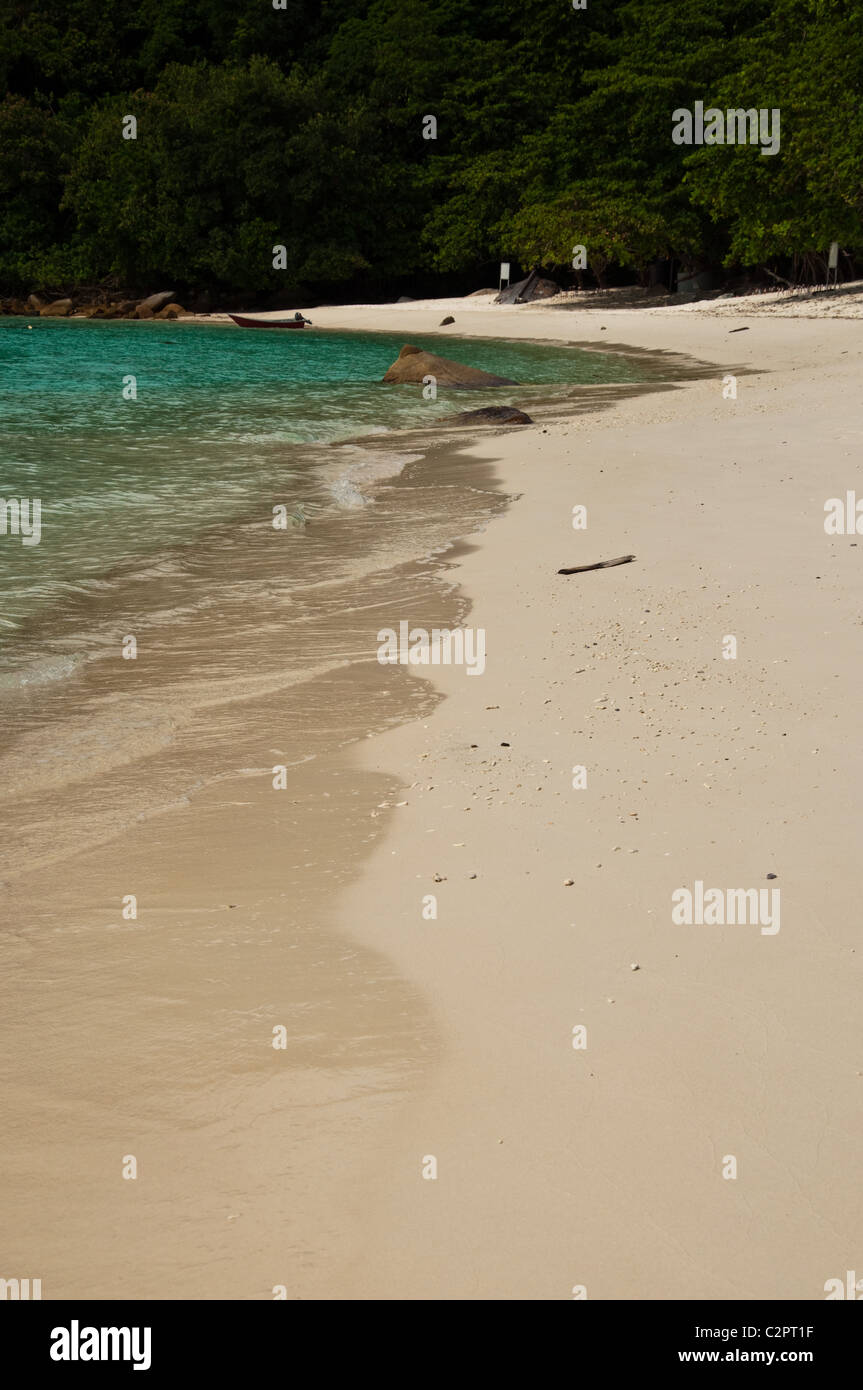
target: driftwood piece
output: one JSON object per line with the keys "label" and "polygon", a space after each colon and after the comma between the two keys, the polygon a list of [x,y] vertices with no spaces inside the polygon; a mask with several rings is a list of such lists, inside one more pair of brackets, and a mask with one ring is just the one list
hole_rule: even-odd
{"label": "driftwood piece", "polygon": [[559,569],[556,573],[567,575],[616,566],[628,563],[635,559],[635,555],[626,555],[614,559],[581,566]]}

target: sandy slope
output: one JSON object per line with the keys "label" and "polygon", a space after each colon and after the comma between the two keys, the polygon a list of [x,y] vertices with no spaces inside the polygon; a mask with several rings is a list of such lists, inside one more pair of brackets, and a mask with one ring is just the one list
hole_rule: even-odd
{"label": "sandy slope", "polygon": [[[449,697],[430,718],[367,744],[364,766],[400,774],[405,798],[369,868],[342,904],[343,927],[385,954],[428,995],[446,1045],[432,1085],[418,1090],[378,1150],[357,1159],[371,1166],[374,1195],[358,1184],[349,1260],[308,1297],[567,1299],[578,1284],[593,1298],[824,1298],[824,1281],[856,1266],[861,1251],[859,973],[857,889],[861,760],[859,726],[862,539],[824,534],[823,502],[862,484],[861,330],[856,322],[741,316],[736,323],[705,313],[496,310],[449,302],[309,311],[319,325],[405,329],[405,341],[422,339],[448,310],[458,322],[440,334],[520,335],[666,349],[716,364],[715,377],[548,426],[490,436],[469,453],[495,462],[506,489],[521,496],[460,563],[456,577],[475,601],[469,624],[487,631],[488,669],[479,679],[451,667],[434,675]],[[781,927],[673,925],[670,894],[679,887],[764,888],[770,872],[781,891]],[[561,579],[556,568],[633,552],[630,565]],[[422,919],[422,895],[437,894],[438,920]],[[573,505],[588,506],[588,530],[571,529]],[[738,375],[738,399],[722,399],[725,373]],[[587,1050],[570,1045],[575,1024],[587,1025]],[[572,767],[587,767],[587,789],[572,789]],[[438,1159],[437,1181],[420,1176],[426,1155]],[[723,637],[737,637],[737,660],[722,659]],[[722,1178],[726,1155],[737,1157],[737,1179]]]}

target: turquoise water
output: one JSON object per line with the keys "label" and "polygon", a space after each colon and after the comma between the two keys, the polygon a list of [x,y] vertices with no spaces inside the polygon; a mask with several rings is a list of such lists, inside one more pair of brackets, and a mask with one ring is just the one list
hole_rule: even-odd
{"label": "turquoise water", "polygon": [[[402,336],[342,332],[260,333],[207,324],[52,322],[0,319],[0,497],[42,501],[41,539],[33,546],[11,532],[0,536],[0,829],[4,875],[55,861],[107,840],[230,775],[271,765],[276,751],[292,768],[405,716],[419,694],[399,695],[376,661],[377,631],[406,617],[423,628],[456,625],[466,602],[449,581],[447,556],[455,539],[472,535],[506,504],[488,465],[450,450],[424,456],[422,434],[402,432],[469,406],[510,402],[526,406],[577,381],[625,382],[628,368],[612,358],[554,347],[461,339],[446,345],[447,354],[525,384],[488,392],[444,392],[428,403],[417,386],[384,386],[380,379],[404,343]],[[280,530],[272,524],[276,506],[299,519]],[[135,377],[137,399],[123,399],[124,378]],[[134,660],[124,658],[129,636],[137,643]]]}
{"label": "turquoise water", "polygon": [[[41,499],[41,541],[26,547],[16,535],[0,536],[0,628],[8,637],[34,616],[62,608],[70,597],[98,588],[106,576],[193,542],[213,524],[271,514],[272,503],[355,506],[364,500],[360,488],[325,468],[328,484],[322,491],[321,451],[296,447],[425,424],[460,409],[492,402],[526,404],[556,383],[630,381],[633,369],[616,359],[555,346],[461,339],[445,344],[447,354],[524,384],[487,393],[441,391],[436,402],[423,401],[420,387],[382,385],[380,379],[406,340],[401,335],[305,330],[299,333],[253,332],[226,326],[0,319],[0,497]],[[433,337],[416,345],[438,350],[442,343]],[[123,399],[129,391],[132,376],[137,398]]]}

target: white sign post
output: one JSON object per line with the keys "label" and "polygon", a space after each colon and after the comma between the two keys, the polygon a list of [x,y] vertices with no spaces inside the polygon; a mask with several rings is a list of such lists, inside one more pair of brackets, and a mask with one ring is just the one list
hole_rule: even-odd
{"label": "white sign post", "polygon": [[510,277],[510,263],[506,262],[500,262],[500,274],[499,293],[504,287],[504,281],[506,282],[506,286],[509,287]]}
{"label": "white sign post", "polygon": [[830,244],[828,262],[827,282],[828,288],[831,283],[831,271],[832,273],[832,283],[838,286],[838,267],[839,243],[834,241]]}

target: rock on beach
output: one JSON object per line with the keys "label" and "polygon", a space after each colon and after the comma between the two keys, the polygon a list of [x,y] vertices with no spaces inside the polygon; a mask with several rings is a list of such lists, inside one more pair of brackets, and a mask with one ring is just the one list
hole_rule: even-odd
{"label": "rock on beach", "polygon": [[408,384],[422,384],[426,376],[433,376],[438,386],[466,389],[477,389],[518,384],[513,381],[420,349],[412,345],[404,345],[397,359],[382,378],[385,383]]}

